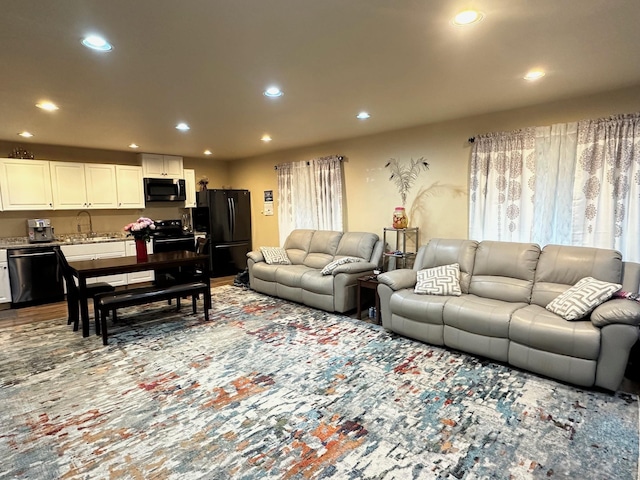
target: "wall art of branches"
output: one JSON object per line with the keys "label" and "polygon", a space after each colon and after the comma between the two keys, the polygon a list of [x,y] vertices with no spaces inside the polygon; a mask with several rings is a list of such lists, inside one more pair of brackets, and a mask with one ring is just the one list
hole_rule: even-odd
{"label": "wall art of branches", "polygon": [[407,195],[413,185],[418,177],[421,170],[429,170],[429,163],[424,160],[424,157],[420,157],[419,159],[415,160],[411,158],[409,165],[402,164],[397,160],[393,158],[384,166],[392,171],[389,180],[394,182],[401,196],[402,206],[405,206]]}

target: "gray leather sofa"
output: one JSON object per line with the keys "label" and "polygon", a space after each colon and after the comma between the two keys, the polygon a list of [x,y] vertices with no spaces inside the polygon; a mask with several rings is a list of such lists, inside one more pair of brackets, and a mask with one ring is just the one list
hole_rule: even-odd
{"label": "gray leather sofa", "polygon": [[[356,290],[358,277],[372,273],[379,265],[383,249],[382,243],[375,233],[308,230],[299,229],[292,232],[285,242],[284,248],[291,264],[267,264],[261,251],[252,251],[247,254],[250,285],[255,291],[293,301],[331,312],[345,312],[356,307],[357,294]],[[340,265],[329,274],[323,275],[321,270],[332,262],[346,257],[359,258],[359,262]]]}
{"label": "gray leather sofa", "polygon": [[[431,344],[444,346],[508,363],[514,366],[580,386],[595,386],[615,391],[623,378],[630,350],[637,340],[640,321],[640,303],[625,299],[613,299],[602,304],[581,320],[568,321],[544,308],[556,297],[586,277],[622,285],[624,291],[637,292],[640,287],[640,264],[622,261],[620,253],[613,250],[569,246],[549,245],[541,249],[537,244],[443,239],[434,239],[418,250],[413,269],[395,270],[378,275],[382,323],[387,330]],[[443,296],[414,293],[418,270],[459,263],[460,296]]]}

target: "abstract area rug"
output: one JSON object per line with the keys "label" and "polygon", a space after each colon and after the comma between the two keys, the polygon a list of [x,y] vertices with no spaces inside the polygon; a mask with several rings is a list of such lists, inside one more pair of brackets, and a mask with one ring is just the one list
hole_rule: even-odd
{"label": "abstract area rug", "polygon": [[122,319],[130,324],[115,330],[106,348],[96,336],[84,339],[60,320],[2,329],[0,335],[0,478],[61,479],[115,478],[152,479],[349,479],[520,478],[625,479],[638,478],[638,402],[636,396],[582,390],[501,365],[394,336],[377,326],[229,286],[214,289],[210,322],[190,313],[189,305],[180,316],[161,304],[141,310],[122,310]]}

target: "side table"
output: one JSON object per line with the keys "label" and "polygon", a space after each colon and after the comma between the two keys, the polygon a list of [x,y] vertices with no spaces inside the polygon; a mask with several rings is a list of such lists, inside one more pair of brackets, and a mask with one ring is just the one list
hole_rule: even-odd
{"label": "side table", "polygon": [[376,323],[381,325],[380,303],[379,296],[377,292],[377,287],[379,283],[375,275],[368,275],[357,278],[357,317],[360,321],[362,310],[362,289],[366,289],[373,290],[375,295]]}

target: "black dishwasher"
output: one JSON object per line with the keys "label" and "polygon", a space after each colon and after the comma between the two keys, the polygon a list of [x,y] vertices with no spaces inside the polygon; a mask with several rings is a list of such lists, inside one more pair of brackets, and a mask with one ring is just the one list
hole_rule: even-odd
{"label": "black dishwasher", "polygon": [[12,307],[19,307],[60,301],[64,299],[64,295],[62,275],[58,266],[56,254],[52,246],[31,247],[8,249],[7,254],[12,301]]}

